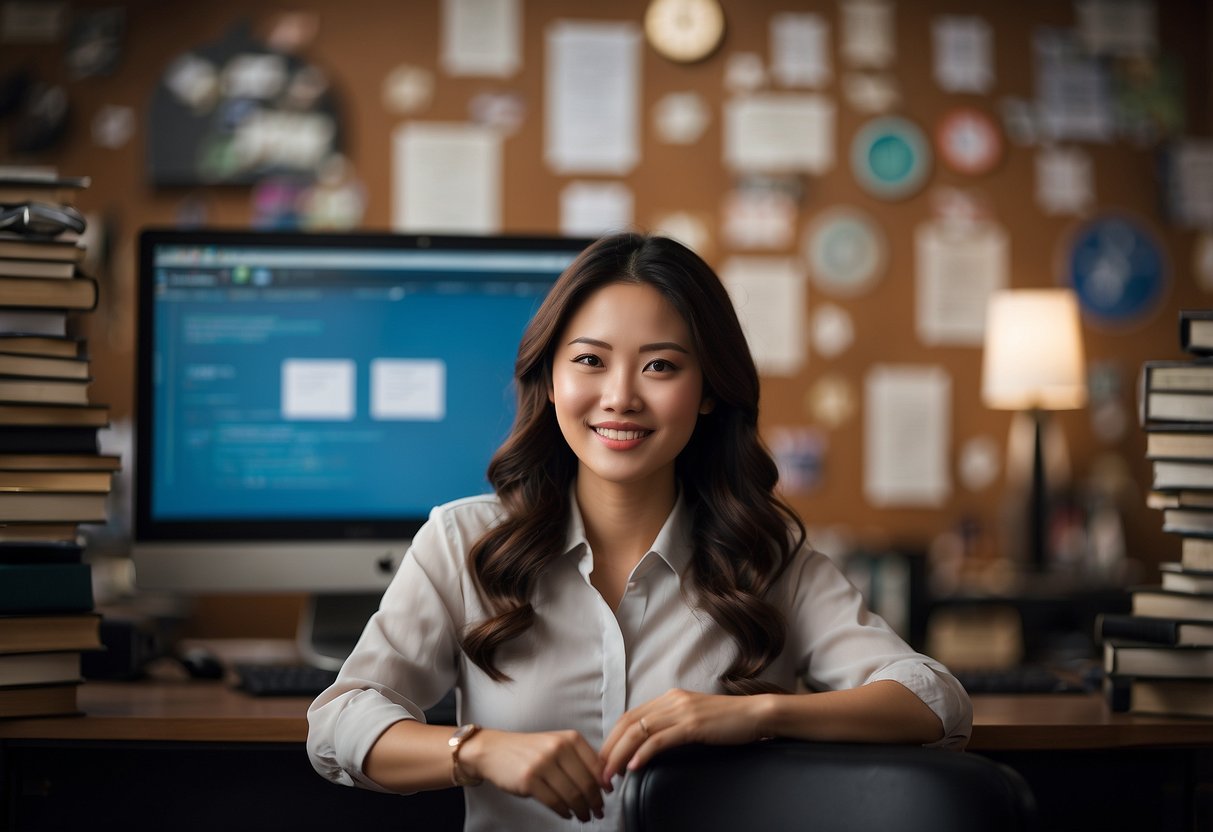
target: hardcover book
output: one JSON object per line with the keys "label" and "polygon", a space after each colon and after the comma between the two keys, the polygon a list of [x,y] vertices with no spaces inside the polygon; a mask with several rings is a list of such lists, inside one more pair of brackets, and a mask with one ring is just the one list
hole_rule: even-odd
{"label": "hardcover book", "polygon": [[98,295],[98,286],[94,279],[81,275],[69,279],[53,280],[31,277],[0,276],[0,306],[19,308],[41,308],[82,311],[90,311],[95,308]]}
{"label": "hardcover book", "polygon": [[91,568],[87,563],[69,564],[0,564],[0,613],[15,614],[65,612],[91,612],[93,607]]}
{"label": "hardcover book", "polygon": [[37,716],[64,716],[78,714],[77,695],[78,682],[52,685],[36,685],[6,688],[0,689],[0,718],[30,717]]}
{"label": "hardcover book", "polygon": [[1213,355],[1213,309],[1187,309],[1179,311],[1179,340],[1181,348],[1194,355]]}
{"label": "hardcover book", "polygon": [[1203,678],[1213,679],[1213,647],[1144,645],[1109,640],[1104,642],[1104,671],[1111,675],[1190,679]]}
{"label": "hardcover book", "polygon": [[1213,646],[1213,621],[1189,620],[1140,616],[1124,614],[1104,613],[1097,616],[1095,634],[1097,641],[1114,640],[1170,645]]}
{"label": "hardcover book", "polygon": [[102,649],[103,645],[100,635],[101,614],[91,612],[71,615],[16,615],[0,616],[0,653],[19,653],[62,650],[89,651]]}

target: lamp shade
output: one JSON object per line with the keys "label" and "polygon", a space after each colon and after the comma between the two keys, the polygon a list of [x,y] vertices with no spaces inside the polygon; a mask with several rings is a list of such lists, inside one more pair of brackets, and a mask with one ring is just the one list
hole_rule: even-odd
{"label": "lamp shade", "polygon": [[992,294],[987,311],[982,374],[982,400],[992,409],[1018,410],[1036,409],[1053,410],[1076,409],[1086,405],[1085,363],[1077,301],[1071,289],[1005,289]]}

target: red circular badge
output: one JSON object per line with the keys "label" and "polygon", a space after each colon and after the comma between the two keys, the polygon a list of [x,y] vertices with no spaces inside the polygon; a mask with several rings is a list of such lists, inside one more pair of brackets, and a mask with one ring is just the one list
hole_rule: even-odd
{"label": "red circular badge", "polygon": [[989,172],[1000,162],[1003,152],[1003,139],[999,126],[991,116],[975,108],[966,107],[952,110],[940,122],[936,130],[936,143],[939,155],[947,166],[956,172],[969,175],[979,175]]}

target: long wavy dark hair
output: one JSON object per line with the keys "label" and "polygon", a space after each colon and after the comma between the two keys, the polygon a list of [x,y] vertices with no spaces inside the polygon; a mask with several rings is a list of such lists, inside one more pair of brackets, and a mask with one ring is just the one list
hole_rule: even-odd
{"label": "long wavy dark hair", "polygon": [[548,394],[556,344],[570,318],[593,291],[613,283],[644,284],[658,290],[686,321],[704,375],[704,396],[714,404],[710,413],[700,416],[692,436],[675,463],[676,476],[692,521],[692,567],[688,572],[692,600],[735,640],[739,653],[720,678],[727,692],[742,694],[776,689],[756,679],[784,647],[786,625],[780,612],[764,598],[805,538],[805,528],[794,512],[776,496],[777,468],[758,435],[759,377],[728,293],[710,267],[691,250],[668,238],[624,233],[602,238],[587,248],[562,274],[522,336],[515,368],[518,411],[510,434],[491,460],[487,476],[505,508],[504,520],[485,534],[468,552],[468,566],[493,615],[468,629],[462,643],[469,658],[498,682],[509,679],[494,663],[495,649],[526,631],[535,620],[531,594],[542,571],[561,554],[566,539],[570,492],[579,462],[562,437]]}

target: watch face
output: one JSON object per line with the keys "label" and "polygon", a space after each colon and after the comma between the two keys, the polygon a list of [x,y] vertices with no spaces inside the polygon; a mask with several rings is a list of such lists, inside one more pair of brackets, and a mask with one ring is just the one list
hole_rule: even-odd
{"label": "watch face", "polygon": [[644,24],[646,36],[653,47],[665,57],[678,61],[693,61],[702,59],[711,53],[721,41],[724,31],[724,16],[718,0],[652,0],[646,12]]}

